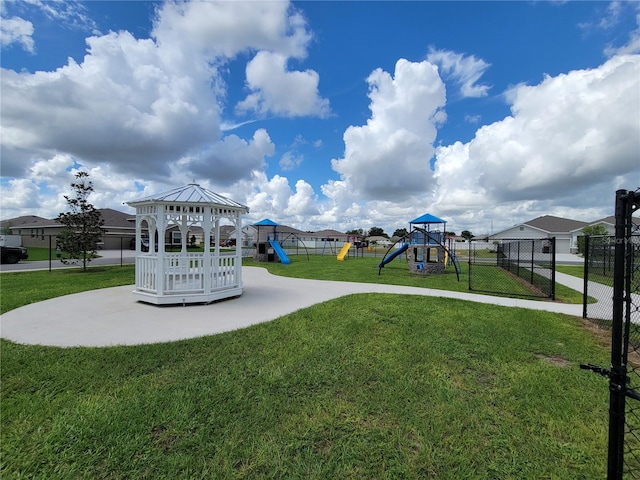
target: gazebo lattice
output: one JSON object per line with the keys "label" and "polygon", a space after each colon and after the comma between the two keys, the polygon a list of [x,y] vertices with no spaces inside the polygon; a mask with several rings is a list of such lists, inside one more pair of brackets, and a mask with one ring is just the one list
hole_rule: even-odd
{"label": "gazebo lattice", "polygon": [[[247,207],[193,183],[186,186],[127,203],[136,209],[136,253],[134,297],[141,301],[159,305],[172,304],[205,303],[241,295],[243,290],[241,245],[242,215],[249,212]],[[220,220],[227,220],[234,224],[237,239],[233,251],[220,251]],[[194,227],[201,227],[203,231],[203,252],[189,252],[187,248],[189,231]],[[180,232],[181,248],[179,252],[167,252],[165,246],[166,233],[177,228]],[[141,241],[145,222],[148,230],[148,252],[141,251]],[[211,237],[216,239],[212,249]]]}

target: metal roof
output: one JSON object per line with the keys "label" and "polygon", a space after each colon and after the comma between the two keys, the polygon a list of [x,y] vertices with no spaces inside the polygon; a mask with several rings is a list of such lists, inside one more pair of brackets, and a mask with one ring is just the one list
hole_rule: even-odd
{"label": "metal roof", "polygon": [[171,203],[202,204],[230,207],[237,209],[241,209],[248,213],[248,207],[202,187],[194,182],[185,186],[181,187],[165,192],[159,193],[134,201],[128,203],[128,205],[134,206],[138,204],[154,202]]}
{"label": "metal roof", "polygon": [[264,219],[254,224],[254,226],[278,226],[278,224],[271,220],[267,218]]}
{"label": "metal roof", "polygon": [[421,224],[442,223],[446,223],[446,221],[427,213],[409,222],[411,224]]}

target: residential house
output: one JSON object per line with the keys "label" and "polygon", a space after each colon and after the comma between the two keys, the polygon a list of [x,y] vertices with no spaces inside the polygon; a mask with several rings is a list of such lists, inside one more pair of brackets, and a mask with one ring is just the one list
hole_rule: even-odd
{"label": "residential house", "polygon": [[385,246],[391,246],[394,242],[386,237],[382,236],[368,236],[370,237],[366,237],[366,242],[367,240],[370,245],[378,244],[376,245]]}
{"label": "residential house", "polygon": [[508,239],[556,238],[556,253],[576,253],[578,248],[577,238],[581,235],[581,229],[589,224],[585,222],[548,215],[545,215],[517,225],[489,236],[489,240]]}
{"label": "residential house", "polygon": [[[3,230],[10,230],[12,235],[20,235],[22,239],[22,246],[29,247],[55,247],[57,236],[64,227],[55,220],[36,216],[23,216],[3,221],[0,224]],[[130,240],[135,237],[135,220],[133,215],[110,209],[98,209],[104,223],[102,228],[104,232],[99,247],[109,249],[128,248]]]}

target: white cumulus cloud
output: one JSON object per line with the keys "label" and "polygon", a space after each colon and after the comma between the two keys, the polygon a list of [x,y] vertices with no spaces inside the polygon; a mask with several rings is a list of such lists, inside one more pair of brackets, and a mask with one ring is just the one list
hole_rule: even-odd
{"label": "white cumulus cloud", "polygon": [[236,108],[240,113],[254,111],[264,115],[273,114],[288,117],[311,116],[326,117],[330,112],[329,101],[320,97],[318,88],[319,76],[314,70],[298,71],[288,71],[284,55],[269,52],[261,51],[249,62],[246,69],[247,85],[252,91],[245,100],[239,102]]}
{"label": "white cumulus cloud", "polygon": [[348,189],[355,191],[363,199],[377,199],[400,200],[419,193],[429,192],[434,187],[433,176],[429,163],[434,151],[433,144],[436,138],[437,124],[444,119],[445,89],[436,67],[427,61],[417,63],[401,59],[396,63],[394,76],[380,69],[375,70],[368,78],[371,115],[366,125],[348,127],[344,134],[345,149],[343,158],[332,160],[332,166],[346,184]]}
{"label": "white cumulus cloud", "polygon": [[552,205],[557,208],[579,204],[582,209],[599,208],[601,212],[613,212],[600,202],[621,185],[634,189],[640,182],[640,56],[615,56],[598,68],[574,71],[554,77],[547,77],[537,86],[517,86],[510,94],[512,115],[498,122],[481,127],[469,143],[438,147],[436,153],[437,200],[452,212],[461,212],[471,207],[488,208],[492,205],[509,205],[506,210],[525,204],[534,213],[539,206],[542,213]]}

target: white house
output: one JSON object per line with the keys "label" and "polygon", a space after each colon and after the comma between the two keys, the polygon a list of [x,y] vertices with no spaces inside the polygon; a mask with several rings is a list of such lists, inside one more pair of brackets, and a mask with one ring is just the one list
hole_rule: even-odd
{"label": "white house", "polygon": [[556,253],[572,253],[577,252],[577,238],[582,235],[581,229],[589,224],[585,222],[547,215],[545,215],[517,225],[489,236],[489,240],[506,239],[549,238],[556,237]]}

